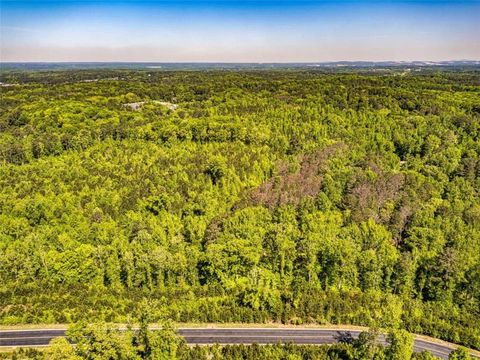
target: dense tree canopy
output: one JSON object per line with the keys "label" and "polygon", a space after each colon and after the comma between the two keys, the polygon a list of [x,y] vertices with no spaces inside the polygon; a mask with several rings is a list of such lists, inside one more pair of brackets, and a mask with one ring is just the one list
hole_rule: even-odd
{"label": "dense tree canopy", "polygon": [[[143,298],[154,300],[153,321],[167,317],[175,321],[218,322],[344,323],[405,329],[480,348],[480,74],[476,71],[349,72],[285,71],[228,72],[224,71],[86,71],[1,72],[0,130],[0,324],[94,321],[126,322]],[[408,343],[400,331],[394,339],[399,351],[407,351]],[[248,347],[230,351],[249,352]],[[200,355],[211,350],[195,349]]]}

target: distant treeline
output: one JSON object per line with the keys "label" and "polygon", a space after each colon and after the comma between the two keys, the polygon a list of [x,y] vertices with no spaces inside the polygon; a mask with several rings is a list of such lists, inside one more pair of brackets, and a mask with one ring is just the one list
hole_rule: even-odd
{"label": "distant treeline", "polygon": [[152,70],[256,70],[290,70],[313,69],[332,70],[336,71],[341,70],[371,69],[375,70],[382,69],[391,69],[414,68],[420,70],[424,69],[438,71],[439,69],[455,71],[464,70],[480,70],[480,61],[459,60],[461,61],[440,61],[436,62],[426,61],[413,61],[409,62],[389,61],[374,62],[370,61],[349,61],[306,63],[219,63],[176,63],[138,62],[36,62],[4,62],[0,63],[0,71],[14,71],[77,70],[104,70],[109,69],[114,70],[118,69],[131,70],[147,69]]}

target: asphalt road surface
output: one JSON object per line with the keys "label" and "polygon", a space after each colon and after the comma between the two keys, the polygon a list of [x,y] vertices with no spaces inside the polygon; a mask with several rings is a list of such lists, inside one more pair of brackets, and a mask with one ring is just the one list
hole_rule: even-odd
{"label": "asphalt road surface", "polygon": [[[178,328],[179,334],[183,336],[188,344],[194,345],[219,344],[250,344],[254,343],[261,344],[289,343],[304,344],[331,344],[343,339],[350,337],[356,338],[361,331],[358,330],[319,329],[267,328]],[[43,330],[8,330],[0,331],[0,347],[15,347],[46,346],[53,337],[65,336],[65,330],[45,329]],[[448,359],[449,354],[453,348],[448,345],[434,342],[430,342],[424,339],[415,338],[414,351],[420,352],[425,350],[442,359]],[[386,344],[384,336],[380,335],[378,341],[383,344]]]}

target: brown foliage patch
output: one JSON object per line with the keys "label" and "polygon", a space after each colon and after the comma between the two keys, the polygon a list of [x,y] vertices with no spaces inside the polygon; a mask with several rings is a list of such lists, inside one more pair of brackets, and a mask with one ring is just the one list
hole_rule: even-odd
{"label": "brown foliage patch", "polygon": [[[382,214],[382,210],[387,203],[400,199],[403,194],[403,187],[405,179],[403,174],[395,174],[385,173],[378,168],[374,164],[369,165],[378,176],[373,180],[365,179],[361,179],[354,182],[351,186],[345,198],[345,207],[351,211],[352,219],[357,222],[364,221],[371,218],[380,223],[385,223],[391,219],[386,217]],[[407,207],[402,207],[399,221],[403,223],[410,214],[410,209]]]}
{"label": "brown foliage patch", "polygon": [[300,155],[299,161],[300,163],[300,170],[294,173],[290,173],[288,163],[284,161],[278,163],[278,175],[265,182],[250,194],[249,202],[258,205],[263,205],[269,208],[274,208],[284,204],[298,205],[301,200],[306,197],[314,197],[320,192],[322,184],[322,177],[321,172],[322,167],[326,162],[339,148],[343,147],[343,144],[336,144],[314,152]]}

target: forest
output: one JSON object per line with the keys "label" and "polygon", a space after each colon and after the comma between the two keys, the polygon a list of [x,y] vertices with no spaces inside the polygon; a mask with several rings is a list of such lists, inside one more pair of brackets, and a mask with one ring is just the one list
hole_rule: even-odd
{"label": "forest", "polygon": [[[151,302],[151,321],[208,323],[352,324],[428,335],[480,350],[480,69],[411,69],[393,71],[357,70],[329,71],[297,69],[293,70],[185,71],[92,69],[44,71],[3,70],[0,74],[0,321],[1,325],[88,322],[128,323],[144,300]],[[279,358],[350,359],[328,352],[356,352],[353,344],[338,344],[333,347],[279,346],[188,347],[178,344],[179,359],[216,359],[219,352],[231,352],[230,359]]]}

